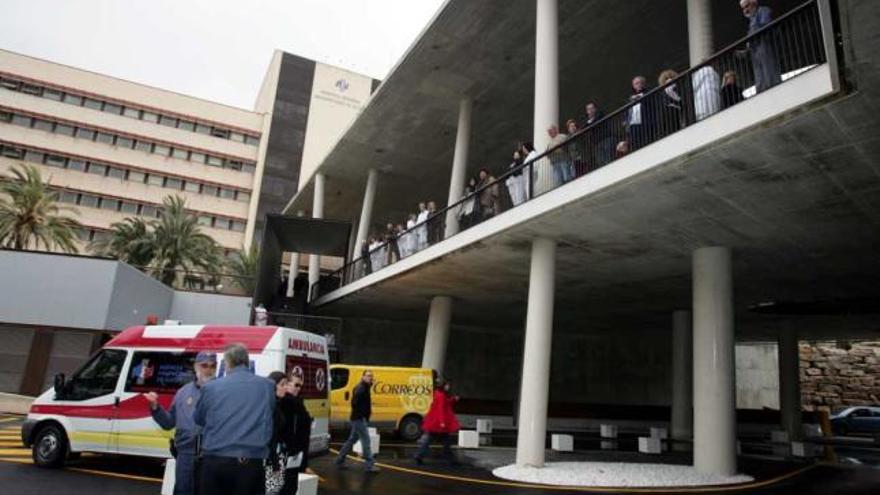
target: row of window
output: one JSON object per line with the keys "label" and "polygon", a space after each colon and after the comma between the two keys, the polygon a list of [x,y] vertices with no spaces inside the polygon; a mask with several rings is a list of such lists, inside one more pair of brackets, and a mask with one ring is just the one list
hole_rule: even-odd
{"label": "row of window", "polygon": [[35,150],[0,143],[0,156],[40,164],[124,180],[199,194],[226,199],[248,202],[251,196],[249,192],[216,186],[191,180],[165,176],[161,174],[144,172],[137,170],[127,169],[112,165]]}
{"label": "row of window", "polygon": [[159,143],[110,133],[73,125],[25,115],[4,110],[0,110],[0,123],[9,123],[20,126],[111,145],[127,149],[132,149],[178,159],[251,173],[255,172],[255,163],[215,156],[198,151],[192,151]]}
{"label": "row of window", "polygon": [[3,76],[0,80],[0,88],[23,93],[73,105],[123,116],[219,138],[226,139],[254,146],[259,144],[260,137],[225,128],[210,125],[159,113],[154,111],[116,103],[74,93],[59,90]]}
{"label": "row of window", "polygon": [[[162,211],[162,207],[158,205],[122,200],[69,190],[59,189],[59,202],[85,207],[102,209],[132,215],[144,216],[150,218],[158,218]],[[199,225],[214,228],[239,232],[245,232],[245,222],[220,216],[191,212],[197,216]]]}

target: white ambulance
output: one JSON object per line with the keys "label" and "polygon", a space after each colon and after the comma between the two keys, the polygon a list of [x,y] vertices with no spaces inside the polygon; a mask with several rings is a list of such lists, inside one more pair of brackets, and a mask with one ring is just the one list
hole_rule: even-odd
{"label": "white ambulance", "polygon": [[169,443],[174,431],[164,431],[152,420],[145,392],[157,392],[162,406],[168,408],[176,391],[194,378],[193,359],[199,351],[217,352],[219,377],[225,373],[222,357],[223,348],[232,343],[244,343],[250,354],[250,367],[257,375],[265,376],[274,371],[290,371],[298,367],[304,377],[303,397],[308,410],[315,419],[312,430],[311,453],[323,452],[329,448],[329,398],[327,345],[324,337],[302,331],[279,327],[181,325],[134,327],[121,332],[69,377],[55,376],[55,387],[45,392],[34,401],[22,429],[22,439],[25,445],[32,448],[35,463],[41,466],[54,467],[62,465],[70,453],[91,452],[170,458]]}

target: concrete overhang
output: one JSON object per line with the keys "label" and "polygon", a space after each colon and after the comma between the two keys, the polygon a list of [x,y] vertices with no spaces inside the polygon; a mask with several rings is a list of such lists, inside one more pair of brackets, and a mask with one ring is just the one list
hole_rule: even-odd
{"label": "concrete overhang", "polygon": [[[405,223],[406,214],[417,211],[417,202],[434,199],[442,206],[447,198],[459,103],[462,96],[474,99],[469,174],[485,166],[495,174],[507,169],[515,142],[532,139],[534,64],[535,1],[479,0],[448,0],[382,84],[363,111],[316,170],[327,176],[324,217],[356,222],[359,215],[368,169],[380,170],[373,217],[374,228],[390,221]],[[629,95],[632,76],[643,73],[652,82],[660,71],[667,68],[685,69],[688,65],[686,2],[675,0],[636,0],[624,2],[560,0],[560,118],[580,117],[585,102],[593,100],[609,111],[624,104]],[[746,25],[736,2],[712,2],[716,46],[721,47],[743,36]],[[289,203],[284,213],[311,212],[314,179],[310,178]],[[789,0],[773,3],[779,13],[802,2]]]}

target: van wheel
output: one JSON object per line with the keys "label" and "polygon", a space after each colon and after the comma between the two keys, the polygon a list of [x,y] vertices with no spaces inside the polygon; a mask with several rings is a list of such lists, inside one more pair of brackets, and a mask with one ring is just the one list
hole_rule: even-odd
{"label": "van wheel", "polygon": [[65,434],[62,428],[56,425],[49,425],[39,430],[37,435],[33,444],[32,451],[32,457],[36,465],[43,467],[56,468],[62,466],[66,457],[68,448],[68,442]]}
{"label": "van wheel", "polygon": [[416,415],[405,416],[400,423],[399,428],[399,434],[402,439],[408,441],[413,441],[418,439],[421,435],[421,418]]}

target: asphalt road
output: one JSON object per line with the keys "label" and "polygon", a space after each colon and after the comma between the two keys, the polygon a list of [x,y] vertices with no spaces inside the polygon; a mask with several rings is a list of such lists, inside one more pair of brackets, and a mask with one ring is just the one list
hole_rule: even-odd
{"label": "asphalt road", "polygon": [[[0,416],[0,493],[22,495],[68,495],[159,494],[163,469],[161,461],[121,456],[86,455],[58,470],[39,469],[31,463],[30,451],[21,446],[19,431],[20,418]],[[321,477],[319,492],[323,494],[377,494],[424,495],[473,494],[540,495],[571,493],[627,493],[626,491],[570,490],[508,483],[493,477],[487,470],[467,464],[453,467],[439,461],[429,462],[423,467],[416,466],[409,458],[413,449],[387,445],[377,459],[383,472],[376,474],[365,474],[357,460],[349,462],[347,469],[337,469],[332,463],[332,456],[325,456],[312,460],[311,467]],[[711,489],[708,493],[734,493],[771,495],[792,494],[823,494],[876,495],[880,486],[880,469],[817,464],[808,467],[744,458],[740,461],[742,469],[758,477],[756,483],[734,489]],[[646,493],[701,493],[694,491],[667,491],[657,490]]]}

